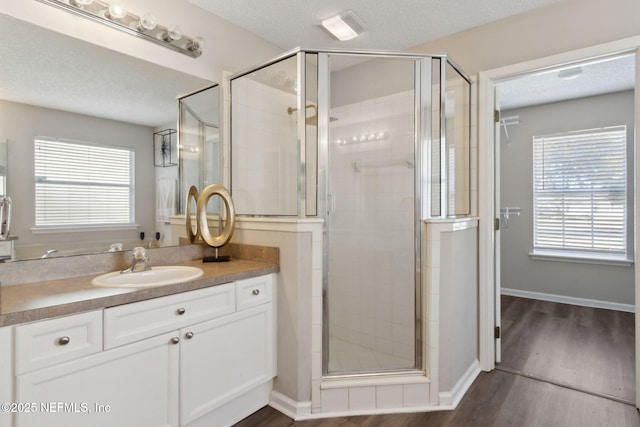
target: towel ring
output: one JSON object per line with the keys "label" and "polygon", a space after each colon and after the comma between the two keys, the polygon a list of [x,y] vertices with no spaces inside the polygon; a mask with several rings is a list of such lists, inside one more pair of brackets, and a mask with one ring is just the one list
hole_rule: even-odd
{"label": "towel ring", "polygon": [[199,197],[197,188],[195,186],[191,186],[189,190],[186,202],[186,216],[185,220],[186,226],[186,231],[189,242],[193,244],[197,238],[199,233],[199,227],[196,226],[196,232],[194,233],[192,228],[191,219],[191,198],[193,198],[196,205],[196,211],[197,207],[198,197]]}
{"label": "towel ring", "polygon": [[[235,226],[235,208],[229,192],[222,184],[212,184],[205,188],[199,196],[197,200],[197,214],[198,232],[205,242],[210,246],[218,248],[223,246],[228,243],[232,236]],[[226,210],[226,219],[222,233],[217,236],[212,236],[208,225],[206,208],[209,200],[213,195],[218,195],[224,203]],[[222,215],[219,220],[222,221]]]}

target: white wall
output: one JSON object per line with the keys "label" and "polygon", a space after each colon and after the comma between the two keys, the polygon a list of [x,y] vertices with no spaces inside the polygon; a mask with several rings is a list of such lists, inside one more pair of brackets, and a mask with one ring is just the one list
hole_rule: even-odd
{"label": "white wall", "polygon": [[477,334],[478,293],[477,288],[477,227],[451,231],[440,234],[440,251],[441,255],[440,274],[440,300],[439,319],[440,323],[439,334],[440,339],[439,356],[439,387],[441,391],[450,391],[463,377],[465,373],[478,357]]}
{"label": "white wall", "polygon": [[472,75],[484,70],[488,70],[552,55],[638,35],[640,34],[637,19],[640,14],[640,3],[636,0],[564,0],[557,3],[523,14],[478,27],[436,40],[420,44],[409,50],[421,52],[447,52],[467,74]]}
{"label": "white wall", "polygon": [[[532,137],[568,131],[619,125],[627,125],[628,156],[633,156],[634,117],[634,91],[625,92],[512,110],[502,112],[504,116],[519,116],[520,124],[508,128],[509,140],[502,130],[500,155],[501,165],[501,207],[522,207],[521,216],[510,216],[507,228],[503,225],[501,235],[501,284],[503,288],[634,305],[634,266],[617,266],[562,262],[531,259],[529,255],[533,248],[533,203],[532,199],[533,177],[532,166],[533,158]],[[629,183],[633,182],[633,173],[629,171]],[[633,223],[632,211],[627,220]]]}

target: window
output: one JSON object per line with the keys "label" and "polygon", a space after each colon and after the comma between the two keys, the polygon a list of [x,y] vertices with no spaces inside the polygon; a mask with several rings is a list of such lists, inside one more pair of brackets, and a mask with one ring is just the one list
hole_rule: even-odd
{"label": "window", "polygon": [[534,254],[552,254],[592,258],[627,259],[627,180],[626,125],[606,128],[579,131],[533,138],[534,156],[534,250]]}
{"label": "window", "polygon": [[134,151],[128,148],[107,146],[74,141],[37,137],[35,141],[35,216],[36,228],[57,227],[77,227],[133,224],[134,215]]}

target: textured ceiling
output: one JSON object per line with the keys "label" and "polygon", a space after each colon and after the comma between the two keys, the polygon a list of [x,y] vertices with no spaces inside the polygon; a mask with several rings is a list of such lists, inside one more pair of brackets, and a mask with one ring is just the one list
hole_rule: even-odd
{"label": "textured ceiling", "polygon": [[[497,85],[497,91],[500,101],[500,105],[503,110],[603,94],[623,91],[633,89],[635,85],[635,58],[632,54],[623,56],[590,61],[565,67],[522,76],[502,82]],[[558,73],[563,69],[573,69],[579,66],[582,71],[576,78],[569,80],[559,78]]]}
{"label": "textured ceiling", "polygon": [[[337,48],[391,50],[404,50],[428,41],[551,4],[560,0],[331,0],[187,0],[192,3],[239,26],[286,50],[299,46],[310,48]],[[323,30],[320,24],[321,20],[351,9],[363,20],[367,28],[359,37],[347,42],[339,42]]]}

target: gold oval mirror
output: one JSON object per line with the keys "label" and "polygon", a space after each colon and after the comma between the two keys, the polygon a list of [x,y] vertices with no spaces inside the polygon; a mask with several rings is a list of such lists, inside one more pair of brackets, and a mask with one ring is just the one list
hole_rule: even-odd
{"label": "gold oval mirror", "polygon": [[[216,248],[222,247],[231,239],[235,226],[235,208],[229,192],[222,184],[212,184],[205,188],[199,196],[197,203],[197,216],[198,232],[204,241],[209,245]],[[213,236],[210,231],[208,224],[207,214],[206,210],[209,199],[215,195],[219,195],[224,204],[226,211],[223,232],[217,236]],[[223,220],[221,214],[219,221]]]}
{"label": "gold oval mirror", "polygon": [[196,205],[196,216],[197,214],[198,193],[197,189],[194,185],[189,188],[186,204],[186,212],[185,216],[186,232],[190,243],[194,243],[198,237],[199,229],[198,225],[196,220],[196,229],[194,233],[191,221],[191,200],[193,197],[193,201]]}

